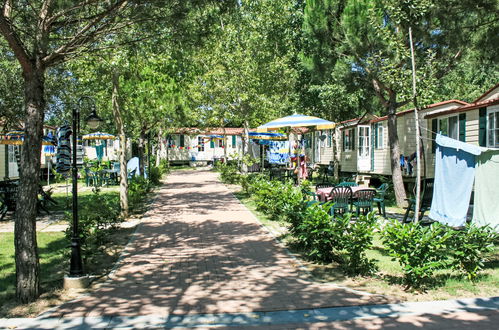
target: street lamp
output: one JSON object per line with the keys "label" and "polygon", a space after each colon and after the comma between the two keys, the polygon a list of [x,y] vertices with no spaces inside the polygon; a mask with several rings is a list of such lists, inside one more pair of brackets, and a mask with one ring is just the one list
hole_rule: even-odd
{"label": "street lamp", "polygon": [[78,233],[78,206],[77,183],[78,178],[77,159],[77,138],[79,134],[80,116],[80,109],[83,105],[84,102],[88,102],[91,106],[92,112],[85,120],[88,126],[92,129],[96,129],[102,121],[100,117],[96,115],[95,102],[90,96],[82,96],[77,103],[72,109],[72,132],[73,136],[72,165],[72,184],[73,194],[72,192],[73,202],[72,209],[73,221],[71,243],[71,259],[69,276],[76,277],[83,275],[83,270],[81,254],[80,241]]}

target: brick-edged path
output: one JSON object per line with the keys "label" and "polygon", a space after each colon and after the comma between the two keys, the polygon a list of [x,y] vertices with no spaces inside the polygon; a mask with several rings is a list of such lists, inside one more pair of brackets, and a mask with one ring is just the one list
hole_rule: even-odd
{"label": "brick-edged path", "polygon": [[255,311],[270,311],[385,303],[389,302],[386,298],[352,291],[326,284],[316,284],[309,281],[295,260],[287,253],[218,179],[217,174],[209,171],[186,171],[174,171],[168,178],[168,182],[158,191],[154,202],[136,231],[134,240],[126,249],[127,255],[111,279],[88,295],[59,307],[50,315],[55,317],[164,315],[203,313],[231,313]]}

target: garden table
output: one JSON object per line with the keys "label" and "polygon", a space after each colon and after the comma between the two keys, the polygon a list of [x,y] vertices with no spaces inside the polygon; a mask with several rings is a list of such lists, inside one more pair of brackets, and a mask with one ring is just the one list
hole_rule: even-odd
{"label": "garden table", "polygon": [[[331,192],[334,187],[327,187],[323,188],[320,188],[316,191],[319,201],[324,202],[326,202],[329,198],[329,196]],[[377,191],[375,190],[377,189],[367,187],[359,186],[353,186],[355,187],[350,187],[352,191],[352,197],[355,198],[355,193],[360,190],[367,190],[365,189]]]}

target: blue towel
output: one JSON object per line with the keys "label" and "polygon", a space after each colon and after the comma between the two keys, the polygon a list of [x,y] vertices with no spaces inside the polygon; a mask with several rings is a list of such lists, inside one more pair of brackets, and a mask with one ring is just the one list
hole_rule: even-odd
{"label": "blue towel", "polygon": [[432,202],[429,217],[441,223],[456,227],[465,225],[475,173],[475,155],[481,154],[481,148],[455,140],[438,134],[436,138],[437,146],[435,157],[435,181]]}

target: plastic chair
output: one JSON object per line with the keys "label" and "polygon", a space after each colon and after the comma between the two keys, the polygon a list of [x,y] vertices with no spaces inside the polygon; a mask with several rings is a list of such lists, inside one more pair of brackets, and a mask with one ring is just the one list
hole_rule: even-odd
{"label": "plastic chair", "polygon": [[338,184],[337,187],[355,187],[359,185],[355,182],[342,182]]}
{"label": "plastic chair", "polygon": [[362,189],[355,192],[353,203],[356,209],[356,213],[357,217],[360,215],[360,211],[364,212],[363,213],[363,214],[367,214],[368,212],[372,211],[373,207],[372,206],[374,197],[376,193],[376,191],[372,189]]}
{"label": "plastic chair", "polygon": [[339,214],[343,214],[351,211],[352,191],[350,187],[345,187],[338,186],[334,187],[329,195],[327,200],[333,203],[330,210],[331,215]]}
{"label": "plastic chair", "polygon": [[[434,178],[424,179],[421,185],[422,189],[421,196],[421,200],[419,214],[419,221],[423,218],[425,212],[431,208],[431,204],[433,195],[433,190]],[[403,222],[410,222],[410,220],[408,221],[410,211],[415,212],[415,207],[416,201],[415,197],[412,198],[406,199],[408,202],[408,207],[406,208],[406,212],[403,219]],[[414,217],[415,219],[415,214]]]}
{"label": "plastic chair", "polygon": [[376,195],[373,200],[374,203],[376,203],[378,208],[379,214],[386,218],[385,200],[385,196],[387,191],[389,187],[388,183],[384,183],[378,187],[376,191]]}
{"label": "plastic chair", "polygon": [[87,188],[89,186],[98,186],[99,182],[98,174],[92,171],[88,168],[85,168],[85,176],[86,180],[85,180]]}

